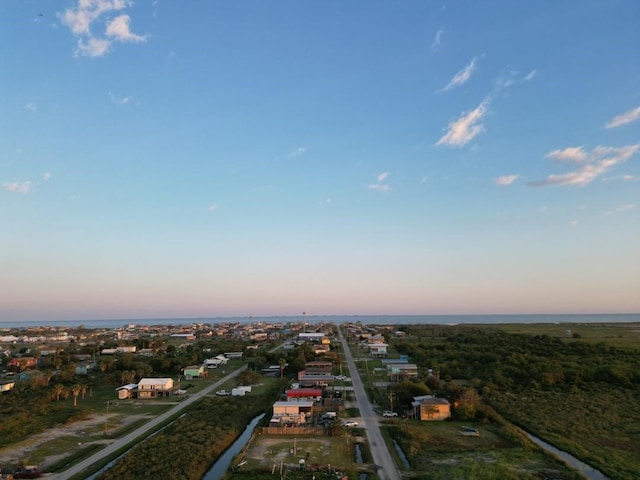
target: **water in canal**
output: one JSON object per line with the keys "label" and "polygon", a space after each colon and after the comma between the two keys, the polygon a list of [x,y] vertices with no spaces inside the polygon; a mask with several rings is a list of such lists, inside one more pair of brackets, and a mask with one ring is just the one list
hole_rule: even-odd
{"label": "water in canal", "polygon": [[249,440],[258,422],[264,417],[264,413],[253,419],[238,438],[223,454],[214,464],[208,472],[204,475],[203,480],[219,480],[226,472],[234,457],[239,453]]}

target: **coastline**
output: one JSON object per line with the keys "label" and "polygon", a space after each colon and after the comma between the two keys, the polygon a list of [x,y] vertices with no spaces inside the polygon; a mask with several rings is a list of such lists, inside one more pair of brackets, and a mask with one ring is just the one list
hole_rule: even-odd
{"label": "coastline", "polygon": [[130,325],[164,325],[218,324],[241,323],[294,323],[305,322],[310,324],[360,322],[364,324],[390,325],[417,324],[452,325],[468,324],[472,325],[491,324],[536,324],[551,323],[555,324],[606,323],[633,323],[640,322],[640,313],[619,313],[615,314],[521,314],[511,315],[507,314],[451,315],[360,315],[272,316],[259,317],[255,316],[222,317],[148,318],[72,320],[12,321],[0,321],[0,330],[43,327],[64,328],[76,328],[80,326],[91,329],[104,328],[124,328]]}

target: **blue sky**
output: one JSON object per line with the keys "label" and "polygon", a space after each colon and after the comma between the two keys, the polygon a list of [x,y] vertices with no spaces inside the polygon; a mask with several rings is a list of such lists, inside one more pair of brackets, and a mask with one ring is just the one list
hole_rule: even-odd
{"label": "blue sky", "polygon": [[640,3],[634,0],[515,2],[350,1],[166,1],[88,0],[59,2],[4,0],[0,12],[0,321],[253,315],[527,313],[640,312]]}

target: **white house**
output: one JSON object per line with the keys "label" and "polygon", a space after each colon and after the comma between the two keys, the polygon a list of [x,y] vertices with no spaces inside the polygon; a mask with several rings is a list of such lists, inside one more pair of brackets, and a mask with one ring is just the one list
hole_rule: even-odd
{"label": "white house", "polygon": [[142,378],[138,384],[138,398],[155,398],[169,395],[173,389],[174,383],[172,378]]}

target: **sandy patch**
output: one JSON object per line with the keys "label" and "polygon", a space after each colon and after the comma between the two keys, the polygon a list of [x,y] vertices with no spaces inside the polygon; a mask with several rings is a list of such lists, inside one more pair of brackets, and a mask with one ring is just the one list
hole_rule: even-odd
{"label": "sandy patch", "polygon": [[38,463],[41,470],[63,458],[91,444],[109,444],[115,440],[100,438],[104,431],[105,421],[108,417],[109,432],[125,426],[149,415],[132,415],[110,414],[97,414],[85,420],[79,421],[66,425],[50,429],[35,435],[26,440],[0,449],[0,466],[7,465],[15,465],[23,461],[30,463],[29,458],[33,455],[38,454],[37,450],[45,444],[66,437],[74,437],[78,440],[73,443],[71,448],[66,444],[64,452],[48,455]]}

